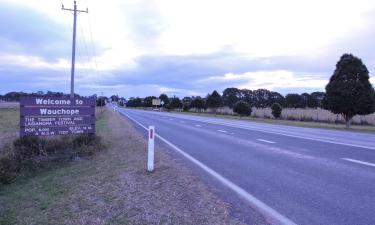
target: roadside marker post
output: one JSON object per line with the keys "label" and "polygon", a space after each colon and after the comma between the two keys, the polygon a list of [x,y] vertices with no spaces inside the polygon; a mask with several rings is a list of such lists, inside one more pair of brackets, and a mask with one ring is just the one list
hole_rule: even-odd
{"label": "roadside marker post", "polygon": [[149,126],[148,144],[148,161],[147,168],[149,172],[152,172],[154,169],[154,149],[155,131],[155,127],[153,126]]}

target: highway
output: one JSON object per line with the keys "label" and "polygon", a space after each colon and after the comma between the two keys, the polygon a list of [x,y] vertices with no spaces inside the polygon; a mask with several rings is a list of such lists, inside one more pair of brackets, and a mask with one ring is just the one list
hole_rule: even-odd
{"label": "highway", "polygon": [[171,113],[125,109],[117,109],[124,117],[133,122],[134,126],[146,128],[151,125],[155,126],[158,139],[177,152],[179,156],[186,159],[201,172],[202,180],[207,174],[223,186],[219,187],[228,192],[227,196],[239,197],[266,217],[269,222],[277,224],[313,224],[368,225],[375,224],[375,135],[355,132],[276,125],[245,121]]}

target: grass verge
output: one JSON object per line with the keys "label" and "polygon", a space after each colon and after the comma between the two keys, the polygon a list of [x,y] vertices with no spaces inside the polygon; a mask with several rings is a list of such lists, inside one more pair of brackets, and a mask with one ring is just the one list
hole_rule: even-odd
{"label": "grass verge", "polygon": [[91,158],[79,160],[41,172],[31,178],[27,177],[20,179],[11,185],[0,186],[0,224],[238,224],[238,221],[232,220],[229,216],[226,204],[216,197],[195,177],[191,175],[189,171],[171,159],[156,147],[155,172],[151,173],[146,173],[146,141],[121,116],[108,110],[103,112],[101,124],[97,130],[99,135],[104,139],[108,146],[106,150]]}

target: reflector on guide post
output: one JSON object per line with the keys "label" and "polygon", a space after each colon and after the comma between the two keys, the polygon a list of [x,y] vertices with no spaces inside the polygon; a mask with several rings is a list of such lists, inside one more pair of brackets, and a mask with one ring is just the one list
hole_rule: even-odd
{"label": "reflector on guide post", "polygon": [[155,130],[154,126],[149,126],[148,144],[148,162],[147,169],[150,173],[151,172],[154,170],[154,144],[155,134]]}

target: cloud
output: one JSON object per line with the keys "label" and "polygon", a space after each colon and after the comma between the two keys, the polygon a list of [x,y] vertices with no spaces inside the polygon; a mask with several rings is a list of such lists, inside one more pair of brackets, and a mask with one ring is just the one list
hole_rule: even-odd
{"label": "cloud", "polygon": [[[89,14],[78,15],[77,37],[76,90],[80,93],[88,94],[97,93],[100,89],[109,94],[117,92],[132,96],[157,95],[161,92],[181,96],[197,94],[203,95],[215,89],[220,90],[232,86],[243,88],[267,88],[285,93],[322,90],[335,68],[335,64],[343,53],[350,52],[362,58],[371,72],[375,70],[374,40],[375,36],[375,3],[371,0],[361,0],[354,2],[349,0],[315,1],[287,0],[283,1],[275,0],[260,1],[248,0],[219,1],[211,0],[200,1],[196,0],[185,1],[163,0],[112,0],[107,2],[100,0],[80,0],[77,5],[82,9],[89,8]],[[0,92],[15,90],[27,90],[34,91],[51,89],[69,92],[72,14],[61,10],[60,1],[36,0],[1,0],[0,19],[6,21],[0,29],[0,77],[9,84],[1,87]],[[62,0],[67,8],[72,6],[72,1]],[[370,79],[374,84],[374,76]]]}
{"label": "cloud", "polygon": [[11,4],[5,2],[0,9],[0,20],[3,21],[0,30],[0,38],[1,42],[0,49],[2,53],[20,54],[40,57],[48,61],[54,61],[66,57],[70,54],[70,50],[65,46],[70,43],[70,35],[68,36],[61,25],[51,20],[44,14],[31,10],[27,7]]}
{"label": "cloud", "polygon": [[328,82],[328,79],[315,79],[313,75],[306,75],[296,74],[290,71],[280,70],[275,71],[263,71],[247,72],[242,74],[238,74],[228,73],[223,76],[215,76],[207,78],[208,79],[198,80],[196,83],[203,85],[208,85],[212,86],[221,87],[221,90],[228,87],[236,87],[242,89],[251,89],[249,90],[263,89],[264,88],[273,91],[280,91],[285,95],[285,90],[302,89],[308,91],[308,90],[321,91]]}

